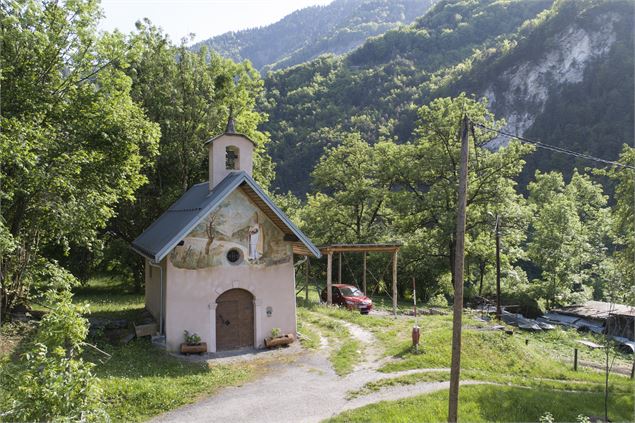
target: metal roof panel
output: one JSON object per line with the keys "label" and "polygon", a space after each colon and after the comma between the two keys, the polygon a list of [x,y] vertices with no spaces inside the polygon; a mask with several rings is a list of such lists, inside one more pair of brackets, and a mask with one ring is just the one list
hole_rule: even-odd
{"label": "metal roof panel", "polygon": [[219,184],[209,191],[207,182],[195,185],[190,189],[155,221],[138,237],[132,243],[132,248],[142,255],[156,262],[161,261],[188,233],[232,192],[245,182],[263,201],[270,210],[291,230],[313,255],[319,258],[321,256],[320,252],[311,242],[272,201],[249,175],[242,171],[240,172],[233,172],[226,176]]}

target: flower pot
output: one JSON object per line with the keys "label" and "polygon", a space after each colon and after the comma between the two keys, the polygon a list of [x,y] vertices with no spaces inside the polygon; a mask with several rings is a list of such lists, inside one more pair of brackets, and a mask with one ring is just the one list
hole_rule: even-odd
{"label": "flower pot", "polygon": [[293,334],[288,334],[284,335],[275,337],[269,337],[265,339],[265,346],[268,348],[272,348],[278,346],[286,345],[290,344],[294,342],[295,338]]}
{"label": "flower pot", "polygon": [[189,345],[185,343],[181,343],[180,349],[181,353],[186,355],[191,354],[201,354],[207,352],[207,344],[204,342],[194,345]]}

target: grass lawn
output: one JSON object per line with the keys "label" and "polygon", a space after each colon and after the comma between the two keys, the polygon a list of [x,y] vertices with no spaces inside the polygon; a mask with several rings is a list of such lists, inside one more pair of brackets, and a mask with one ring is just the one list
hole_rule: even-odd
{"label": "grass lawn", "polygon": [[[558,392],[514,387],[487,385],[473,385],[461,387],[458,414],[461,421],[478,422],[536,422],[546,412],[550,412],[556,421],[573,422],[579,414],[587,416],[603,416],[603,395],[598,393]],[[448,395],[447,389],[433,393],[396,401],[387,401],[381,402],[343,413],[328,421],[335,422],[430,422],[447,421]],[[631,394],[612,395],[609,416],[609,420],[616,422],[630,422],[633,418],[633,400]]]}
{"label": "grass lawn", "polygon": [[[108,359],[96,352],[87,353],[87,358],[96,363],[95,372],[100,379],[103,390],[106,409],[113,421],[140,421],[192,402],[223,387],[237,385],[249,380],[261,371],[264,363],[256,361],[229,365],[212,365],[190,362],[174,357],[151,344],[148,339],[136,339],[126,345],[115,346],[98,339],[94,340],[98,347],[112,356]],[[132,320],[144,310],[144,295],[131,292],[117,279],[102,277],[92,279],[84,286],[76,289],[74,299],[77,302],[89,303],[92,317],[126,318]]]}
{"label": "grass lawn", "polygon": [[130,290],[129,286],[123,283],[118,279],[110,277],[97,277],[89,280],[84,286],[78,287],[74,290],[74,302],[88,303],[90,306],[91,317],[103,317],[133,319],[143,311],[144,307],[144,297],[143,293],[135,293]]}
{"label": "grass lawn", "polygon": [[[599,364],[604,363],[604,352],[600,350],[592,351],[575,342],[583,337],[601,344],[601,338],[571,330],[557,329],[549,332],[533,333],[516,331],[512,336],[500,331],[479,330],[484,324],[472,318],[469,312],[464,315],[464,327],[462,343],[462,379],[489,382],[505,386],[466,386],[460,403],[467,421],[534,421],[546,411],[550,411],[558,421],[574,420],[578,414],[603,415],[604,374],[581,365],[576,373],[572,369],[573,347],[580,348],[581,359]],[[392,386],[449,380],[449,372],[428,372],[389,377],[392,372],[430,368],[449,368],[451,352],[451,315],[422,316],[418,320],[421,330],[422,353],[414,354],[411,348],[410,332],[415,318],[374,315],[366,316],[339,308],[310,304],[299,309],[307,311],[316,320],[328,318],[348,321],[370,330],[375,336],[387,357],[393,357],[379,370],[386,373],[386,379],[368,383],[358,390],[349,393],[349,398],[368,394]],[[376,404],[341,415],[341,421],[438,421],[447,419],[447,399],[444,392],[421,397],[416,401],[399,401]],[[611,395],[610,414],[614,420],[635,420],[634,405],[635,384],[627,376],[611,373],[609,381]],[[486,402],[489,394],[496,398],[506,398],[524,405],[516,410],[512,407],[501,409],[499,416],[495,406]],[[615,361],[624,367],[632,364],[633,356],[618,354]],[[573,404],[577,407],[569,406],[569,398],[586,398]],[[441,404],[436,412],[429,404]],[[545,394],[549,400],[543,400]]]}
{"label": "grass lawn", "polygon": [[357,362],[359,362],[363,352],[363,345],[351,336],[347,328],[340,322],[309,310],[303,307],[298,307],[298,315],[299,327],[308,327],[312,329],[310,336],[314,339],[310,344],[315,345],[315,330],[328,339],[329,344],[333,346],[329,359],[335,371],[338,375],[343,376],[351,372]]}
{"label": "grass lawn", "polygon": [[113,421],[140,421],[192,402],[205,395],[210,394],[222,387],[240,384],[250,379],[257,374],[262,363],[254,362],[229,365],[207,365],[207,363],[191,363],[171,356],[150,344],[148,340],[135,340],[124,346],[99,345],[113,357],[96,367],[96,374],[100,379],[103,390],[106,409]]}

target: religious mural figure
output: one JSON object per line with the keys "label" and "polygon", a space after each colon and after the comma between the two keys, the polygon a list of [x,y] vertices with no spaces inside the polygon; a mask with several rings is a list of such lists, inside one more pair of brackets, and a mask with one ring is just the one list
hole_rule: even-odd
{"label": "religious mural figure", "polygon": [[255,222],[250,225],[249,230],[249,260],[254,261],[258,261],[262,256],[264,252],[264,233],[262,225],[259,224],[259,220],[258,213],[254,213],[255,218]]}
{"label": "religious mural figure", "polygon": [[210,251],[210,248],[214,240],[214,232],[215,230],[214,225],[217,219],[217,213],[215,212],[209,215],[208,221],[207,228],[206,227],[207,241],[205,247],[205,255],[209,255]]}

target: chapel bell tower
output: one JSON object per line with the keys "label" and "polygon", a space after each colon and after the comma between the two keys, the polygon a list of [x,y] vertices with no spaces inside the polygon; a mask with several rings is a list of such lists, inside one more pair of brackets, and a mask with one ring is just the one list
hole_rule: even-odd
{"label": "chapel bell tower", "polygon": [[255,147],[255,143],[245,135],[235,132],[234,121],[233,116],[230,114],[225,132],[212,138],[205,142],[208,149],[209,159],[209,189],[210,191],[230,173],[238,171],[243,171],[252,177],[253,163],[253,151]]}

